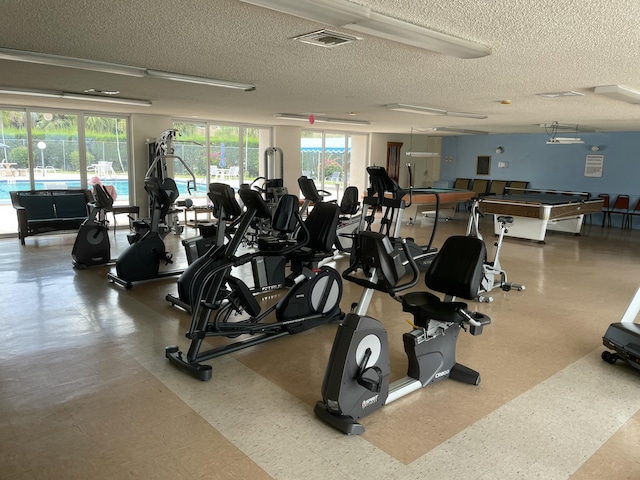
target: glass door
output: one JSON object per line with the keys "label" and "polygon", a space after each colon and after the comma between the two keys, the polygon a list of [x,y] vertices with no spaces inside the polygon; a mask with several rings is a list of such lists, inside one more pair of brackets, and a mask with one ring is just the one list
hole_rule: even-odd
{"label": "glass door", "polygon": [[85,115],[84,120],[85,158],[87,184],[90,189],[93,184],[100,183],[105,186],[114,200],[114,205],[127,205],[131,204],[130,194],[129,175],[130,164],[129,159],[128,127],[128,117],[113,117],[93,115]]}
{"label": "glass door", "polygon": [[46,112],[30,112],[30,121],[31,139],[30,143],[32,163],[29,169],[29,174],[31,181],[31,188],[38,189],[81,188],[81,171],[84,172],[84,167],[81,162],[78,138],[78,116],[73,114]]}
{"label": "glass door", "polygon": [[[174,122],[173,126],[178,132],[173,144],[174,148],[174,155],[178,156],[184,163],[176,160],[167,163],[167,168],[179,189],[180,195],[179,200],[191,199],[195,205],[205,205],[209,202],[207,196],[209,179],[207,153],[207,131],[205,123],[196,123],[186,122],[182,123]],[[196,184],[194,188],[192,177],[185,165],[192,171],[196,178]]]}

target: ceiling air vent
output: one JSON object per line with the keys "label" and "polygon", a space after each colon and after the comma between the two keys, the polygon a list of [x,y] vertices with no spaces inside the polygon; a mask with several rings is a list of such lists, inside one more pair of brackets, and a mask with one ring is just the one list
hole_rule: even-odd
{"label": "ceiling air vent", "polygon": [[324,29],[295,37],[293,39],[301,42],[323,47],[327,48],[331,48],[353,42],[361,39],[361,38]]}

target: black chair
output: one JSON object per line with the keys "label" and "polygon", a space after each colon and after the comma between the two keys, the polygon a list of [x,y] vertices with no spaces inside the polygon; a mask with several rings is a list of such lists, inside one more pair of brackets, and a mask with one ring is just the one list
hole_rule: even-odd
{"label": "black chair", "polygon": [[477,196],[482,196],[486,194],[488,190],[490,181],[487,179],[474,179],[472,184],[471,186],[471,190],[477,194]]}
{"label": "black chair", "polygon": [[508,182],[505,180],[492,180],[487,192],[488,194],[493,195],[504,195],[505,193],[505,189],[507,185]]}
{"label": "black chair", "polygon": [[458,189],[469,190],[470,185],[471,183],[471,179],[467,178],[456,178],[453,188]]}
{"label": "black chair", "polygon": [[529,185],[529,181],[509,181],[509,182],[506,188],[506,193],[515,194],[521,194],[526,193]]}
{"label": "black chair", "polygon": [[610,196],[607,194],[600,194],[597,196],[603,200],[602,210],[601,208],[602,216],[602,225],[600,226],[605,227],[605,223],[608,219],[608,223],[609,227],[611,223],[610,220],[609,216],[610,210]]}
{"label": "black chair", "polygon": [[621,221],[621,228],[627,228],[629,225],[629,214],[630,200],[629,195],[622,194],[617,196],[611,207],[608,212],[608,226],[611,226],[611,216],[615,214],[619,214],[622,216]]}
{"label": "black chair", "polygon": [[629,228],[633,230],[632,220],[634,216],[640,216],[640,197],[636,203],[634,208],[629,210],[629,216],[628,214],[629,224]]}

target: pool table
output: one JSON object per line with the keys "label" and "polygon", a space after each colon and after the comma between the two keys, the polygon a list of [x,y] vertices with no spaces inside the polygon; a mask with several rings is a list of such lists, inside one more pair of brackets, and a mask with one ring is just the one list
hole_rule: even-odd
{"label": "pool table", "polygon": [[496,217],[503,215],[514,217],[514,224],[509,227],[506,236],[535,240],[544,244],[547,230],[571,233],[576,235],[580,234],[585,214],[601,213],[603,203],[602,199],[591,199],[585,195],[570,193],[557,194],[539,193],[524,193],[495,196],[488,196],[481,199],[480,207],[482,212],[494,214],[494,230],[497,236],[500,227]]}
{"label": "pool table", "polygon": [[[412,196],[412,206],[416,205],[416,214],[414,218],[417,218],[419,212],[426,211],[435,211],[436,207],[436,193],[438,194],[440,202],[440,212],[444,208],[455,208],[459,203],[463,203],[468,201],[478,194],[469,190],[447,188],[414,188]],[[404,198],[408,203],[409,199],[408,194]]]}

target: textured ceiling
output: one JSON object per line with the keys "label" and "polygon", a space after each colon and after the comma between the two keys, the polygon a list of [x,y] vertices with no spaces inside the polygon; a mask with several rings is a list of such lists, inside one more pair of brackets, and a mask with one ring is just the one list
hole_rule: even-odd
{"label": "textured ceiling", "polygon": [[[153,107],[108,107],[98,104],[0,95],[0,105],[40,105],[163,114],[257,124],[299,124],[273,119],[276,113],[314,114],[368,120],[370,127],[333,127],[357,131],[408,133],[410,129],[452,126],[497,133],[545,133],[538,125],[555,121],[601,131],[640,131],[640,107],[594,94],[594,86],[618,84],[640,89],[640,3],[636,0],[536,0],[353,0],[377,12],[492,47],[492,55],[476,59],[459,59],[339,28],[333,30],[359,35],[364,40],[330,49],[294,42],[290,38],[328,26],[232,0],[135,0],[42,2],[37,0],[4,0],[0,47],[77,57],[256,84],[256,91],[246,92],[147,78],[137,78],[0,60],[0,87],[20,87],[81,92],[86,89],[119,90],[124,97],[152,100]],[[424,115],[387,111],[385,104],[401,103],[488,115],[484,120]],[[535,94],[570,90],[585,94],[581,97],[545,98]],[[501,105],[503,99],[511,100],[511,105]]]}

